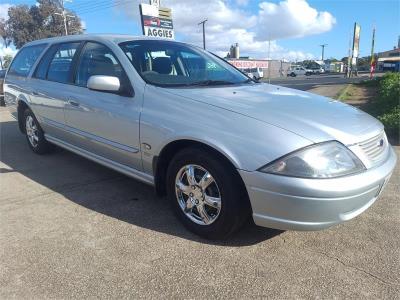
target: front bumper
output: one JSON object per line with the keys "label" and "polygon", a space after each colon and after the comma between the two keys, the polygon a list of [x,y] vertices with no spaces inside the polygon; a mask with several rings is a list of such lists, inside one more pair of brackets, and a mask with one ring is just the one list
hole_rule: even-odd
{"label": "front bumper", "polygon": [[382,164],[358,174],[339,178],[327,179],[306,179],[267,174],[257,171],[253,172],[239,171],[246,185],[252,207],[254,222],[260,226],[285,230],[320,230],[351,219],[360,214],[373,204],[389,180],[397,160],[394,150],[390,147],[389,155]]}

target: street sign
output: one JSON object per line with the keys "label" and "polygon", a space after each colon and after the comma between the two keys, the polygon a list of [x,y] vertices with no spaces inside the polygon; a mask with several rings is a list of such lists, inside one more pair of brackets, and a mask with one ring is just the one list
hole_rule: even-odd
{"label": "street sign", "polygon": [[140,9],[142,25],[143,33],[146,36],[152,37],[156,37],[170,39],[174,39],[174,32],[173,23],[171,15],[171,10],[168,8],[159,8],[154,5],[144,4],[140,4]]}

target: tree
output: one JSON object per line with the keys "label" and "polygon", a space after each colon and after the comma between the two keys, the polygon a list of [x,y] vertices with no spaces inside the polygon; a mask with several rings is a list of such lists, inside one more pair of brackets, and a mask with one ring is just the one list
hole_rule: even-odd
{"label": "tree", "polygon": [[8,68],[11,63],[11,62],[13,58],[13,56],[9,54],[5,54],[7,55],[4,55],[3,60],[3,68],[6,69]]}
{"label": "tree", "polygon": [[11,39],[7,25],[7,23],[4,19],[0,18],[0,37],[3,41],[4,42],[4,46],[7,48],[11,42]]}
{"label": "tree", "polygon": [[[9,18],[6,22],[6,26],[8,34],[16,48],[20,48],[26,43],[34,40],[51,37],[63,35],[65,34],[63,17],[55,14],[56,13],[62,13],[62,7],[59,0],[38,0],[36,5],[31,6],[23,5],[13,6],[9,8],[8,12]],[[68,34],[78,34],[83,32],[82,25],[79,17],[74,12],[66,10],[66,14],[73,16],[73,18],[68,18]]]}

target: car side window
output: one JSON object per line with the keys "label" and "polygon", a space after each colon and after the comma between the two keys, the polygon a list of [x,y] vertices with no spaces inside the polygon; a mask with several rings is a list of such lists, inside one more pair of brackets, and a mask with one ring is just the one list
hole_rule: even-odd
{"label": "car side window", "polygon": [[47,71],[50,63],[53,58],[54,55],[58,48],[58,45],[52,45],[43,56],[40,61],[33,75],[34,78],[43,79],[43,80],[46,79],[47,75]]}
{"label": "car side window", "polygon": [[70,82],[70,78],[73,58],[81,42],[74,42],[72,43],[68,43],[60,44],[51,61],[47,74],[47,80],[54,81],[62,83],[66,83]]}
{"label": "car side window", "polygon": [[113,53],[109,48],[103,45],[98,43],[88,42],[85,46],[82,52],[77,71],[75,80],[75,84],[79,86],[85,87],[87,86],[87,82],[91,76],[97,75],[101,75],[117,77],[119,78],[121,83],[124,81],[123,71],[122,67]]}
{"label": "car side window", "polygon": [[28,76],[33,66],[47,45],[41,43],[40,45],[28,46],[21,49],[13,61],[8,71],[8,75],[12,75],[24,77]]}

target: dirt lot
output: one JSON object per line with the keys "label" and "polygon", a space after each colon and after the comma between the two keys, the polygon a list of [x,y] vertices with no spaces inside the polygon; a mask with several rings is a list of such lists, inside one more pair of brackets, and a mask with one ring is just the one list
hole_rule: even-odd
{"label": "dirt lot", "polygon": [[[0,298],[158,298],[162,296],[167,298],[341,298],[400,299],[400,203],[399,164],[381,198],[367,212],[349,222],[321,232],[282,232],[249,225],[230,241],[219,243],[210,243],[191,234],[178,223],[164,199],[157,198],[151,188],[75,155],[61,150],[47,156],[37,156],[30,151],[15,122],[4,108],[0,108],[1,129],[0,176]],[[400,148],[395,147],[399,156]]]}

